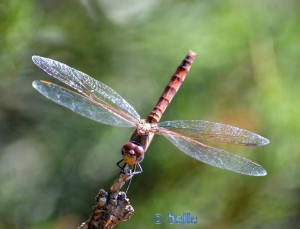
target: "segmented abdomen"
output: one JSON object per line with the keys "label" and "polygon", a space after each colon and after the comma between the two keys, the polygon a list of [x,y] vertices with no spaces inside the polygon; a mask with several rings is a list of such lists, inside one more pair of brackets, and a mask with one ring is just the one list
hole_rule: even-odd
{"label": "segmented abdomen", "polygon": [[174,74],[171,78],[169,82],[159,100],[147,118],[147,122],[153,123],[157,123],[161,119],[162,115],[175,95],[178,90],[183,82],[195,58],[196,54],[192,51],[190,51],[185,58]]}

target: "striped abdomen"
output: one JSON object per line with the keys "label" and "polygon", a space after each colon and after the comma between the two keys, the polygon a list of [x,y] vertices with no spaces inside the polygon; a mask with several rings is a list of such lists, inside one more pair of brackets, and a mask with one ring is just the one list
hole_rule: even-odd
{"label": "striped abdomen", "polygon": [[151,112],[147,118],[147,122],[152,123],[157,123],[161,119],[162,115],[175,95],[179,88],[183,82],[195,58],[196,54],[192,51],[190,51],[185,58],[181,64],[177,69],[175,73],[171,78],[162,95],[152,111]]}

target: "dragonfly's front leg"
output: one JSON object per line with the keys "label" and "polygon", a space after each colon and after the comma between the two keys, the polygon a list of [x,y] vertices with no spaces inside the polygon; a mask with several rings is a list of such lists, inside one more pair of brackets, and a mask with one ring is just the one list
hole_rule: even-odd
{"label": "dragonfly's front leg", "polygon": [[[126,174],[125,169],[127,165],[124,161],[124,159],[120,159],[122,160],[118,161],[116,165],[121,169],[120,173]],[[122,166],[121,163],[124,162],[124,163]]]}
{"label": "dragonfly's front leg", "polygon": [[[117,161],[117,166],[122,170],[119,172],[124,174],[128,173],[127,168],[129,168],[129,172],[133,175],[139,174],[143,172],[143,170],[141,166],[138,162],[131,165],[132,164],[125,163],[124,161],[124,159],[123,159],[118,162]],[[122,163],[123,161],[124,163],[122,166],[121,163]],[[128,167],[131,166],[131,168]]]}
{"label": "dragonfly's front leg", "polygon": [[134,175],[139,174],[143,172],[143,170],[140,164],[141,163],[136,162],[138,163],[136,163],[133,165],[132,174]]}

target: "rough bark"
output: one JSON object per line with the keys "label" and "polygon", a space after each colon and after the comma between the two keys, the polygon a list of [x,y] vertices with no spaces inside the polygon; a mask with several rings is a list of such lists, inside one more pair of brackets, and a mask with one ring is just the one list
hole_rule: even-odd
{"label": "rough bark", "polygon": [[133,207],[130,204],[129,200],[126,196],[126,193],[120,191],[126,181],[132,178],[132,174],[130,169],[124,169],[123,173],[120,173],[117,179],[113,183],[108,193],[104,189],[100,189],[98,194],[96,198],[97,205],[93,207],[92,213],[89,219],[81,225],[78,229],[109,229],[114,228],[117,224],[127,220],[131,217],[134,211]]}

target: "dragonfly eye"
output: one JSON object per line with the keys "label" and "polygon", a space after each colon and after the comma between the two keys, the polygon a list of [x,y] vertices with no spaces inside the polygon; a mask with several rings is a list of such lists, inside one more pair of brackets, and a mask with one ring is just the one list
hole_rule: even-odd
{"label": "dragonfly eye", "polygon": [[134,150],[135,145],[133,143],[129,142],[123,146],[121,152],[123,156],[131,150]]}
{"label": "dragonfly eye", "polygon": [[144,156],[144,151],[143,147],[139,146],[136,145],[134,149],[135,154],[138,162],[141,162],[143,160]]}

